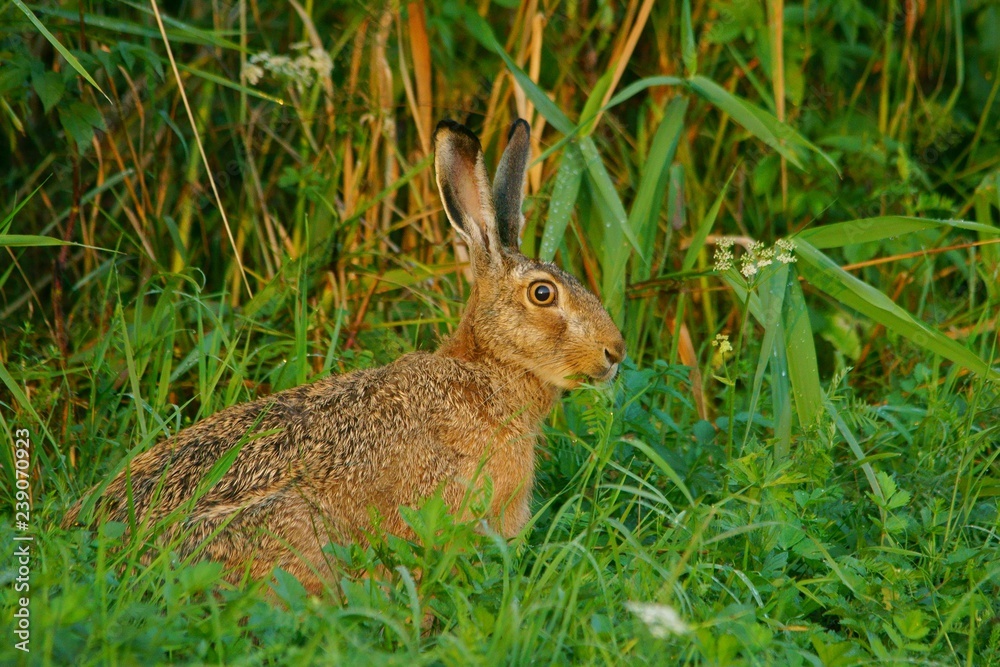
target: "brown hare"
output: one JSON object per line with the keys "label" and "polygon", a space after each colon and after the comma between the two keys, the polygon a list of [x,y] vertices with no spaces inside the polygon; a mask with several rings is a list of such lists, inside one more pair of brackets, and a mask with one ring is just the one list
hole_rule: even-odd
{"label": "brown hare", "polygon": [[[259,579],[279,565],[316,592],[329,572],[322,550],[329,541],[354,541],[373,528],[404,537],[413,536],[398,510],[438,492],[453,511],[463,508],[467,493],[489,477],[493,491],[486,518],[503,536],[514,537],[529,519],[538,427],[564,389],[576,387],[583,379],[610,380],[626,353],[622,335],[598,300],[574,278],[553,265],[525,257],[519,251],[525,174],[530,152],[528,123],[514,121],[491,189],[479,140],[461,124],[442,120],[434,135],[436,177],[447,217],[469,247],[474,281],[468,303],[457,329],[434,353],[416,352],[404,355],[390,365],[328,378],[225,409],[136,456],[106,487],[96,501],[97,517],[152,526],[172,513],[184,516],[165,532],[184,556],[192,553],[224,563],[234,577],[246,572]],[[227,453],[236,458],[215,484],[207,488],[205,479]],[[63,525],[76,524],[83,500],[69,510]]]}

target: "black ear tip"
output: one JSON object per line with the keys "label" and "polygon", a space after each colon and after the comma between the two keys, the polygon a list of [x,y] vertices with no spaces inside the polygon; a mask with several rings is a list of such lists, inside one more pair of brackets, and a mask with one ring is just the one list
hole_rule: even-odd
{"label": "black ear tip", "polygon": [[456,128],[461,127],[461,125],[455,121],[451,119],[443,119],[437,124],[435,132],[438,132],[446,129],[450,130],[454,130]]}
{"label": "black ear tip", "polygon": [[509,130],[507,139],[508,143],[512,140],[519,127],[522,129],[527,137],[530,137],[530,126],[524,119],[518,118],[512,122]]}
{"label": "black ear tip", "polygon": [[472,142],[474,147],[479,148],[480,144],[478,137],[462,124],[450,119],[444,119],[437,124],[434,135],[434,141],[436,142],[438,135],[442,133],[448,133],[460,136]]}

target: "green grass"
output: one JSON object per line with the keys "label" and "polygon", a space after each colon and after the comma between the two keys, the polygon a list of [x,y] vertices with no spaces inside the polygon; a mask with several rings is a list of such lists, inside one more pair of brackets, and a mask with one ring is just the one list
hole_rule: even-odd
{"label": "green grass", "polygon": [[[0,416],[2,476],[0,591],[0,664],[327,664],[1000,665],[1000,397],[997,386],[1000,184],[1000,8],[986,3],[706,2],[539,2],[545,21],[507,1],[470,5],[444,0],[403,6],[302,3],[303,14],[279,3],[8,5],[0,9],[0,145],[0,253]],[[225,407],[334,373],[386,363],[410,349],[431,349],[457,322],[468,287],[436,194],[426,143],[436,120],[451,116],[483,135],[488,164],[495,164],[510,119],[527,114],[536,144],[523,247],[570,270],[599,293],[625,331],[630,356],[614,386],[574,391],[547,420],[530,526],[511,542],[452,521],[436,500],[406,513],[417,542],[374,534],[371,545],[331,545],[343,575],[315,599],[287,575],[233,587],[212,562],[182,562],[149,531],[127,539],[121,524],[66,531],[57,526],[69,505],[138,451]],[[15,649],[17,497],[17,430],[29,430],[31,515],[30,654]],[[254,84],[239,74],[255,53],[303,53],[291,44],[315,38],[331,56],[332,70],[302,84],[268,73]],[[740,271],[749,238],[772,244],[793,237],[795,263],[766,265],[749,280]],[[642,603],[672,608],[685,627],[672,630],[640,615]],[[720,236],[738,237],[732,268],[714,270]],[[192,112],[180,97],[165,33]],[[768,29],[769,12],[782,14],[781,30]]]}

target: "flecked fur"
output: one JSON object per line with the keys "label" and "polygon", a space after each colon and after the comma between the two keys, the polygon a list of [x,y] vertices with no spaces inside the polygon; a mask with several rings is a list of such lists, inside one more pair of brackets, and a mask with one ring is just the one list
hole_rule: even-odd
{"label": "flecked fur", "polygon": [[[582,377],[603,380],[613,377],[625,352],[622,336],[597,299],[575,279],[553,265],[526,258],[519,251],[517,238],[524,220],[519,210],[530,146],[527,123],[515,122],[493,192],[489,185],[478,140],[463,126],[444,120],[435,135],[436,171],[448,218],[470,247],[475,284],[456,332],[434,353],[412,352],[386,366],[328,378],[223,410],[140,454],[110,482],[97,502],[97,516],[126,523],[132,510],[135,521],[149,526],[178,511],[184,518],[168,526],[163,539],[178,539],[181,556],[201,549],[201,556],[224,563],[236,577],[246,569],[257,579],[279,565],[316,592],[329,572],[322,550],[327,541],[354,541],[373,528],[404,537],[413,537],[398,510],[439,491],[454,512],[466,507],[465,496],[489,478],[494,490],[486,519],[507,538],[518,534],[529,518],[539,424],[563,390],[577,385]],[[220,458],[239,444],[241,448],[229,470],[209,489],[203,481]],[[553,286],[557,294],[551,305],[535,305],[529,293],[540,280]],[[65,515],[64,526],[79,520],[81,500]],[[503,220],[497,220],[492,201],[502,199]]]}

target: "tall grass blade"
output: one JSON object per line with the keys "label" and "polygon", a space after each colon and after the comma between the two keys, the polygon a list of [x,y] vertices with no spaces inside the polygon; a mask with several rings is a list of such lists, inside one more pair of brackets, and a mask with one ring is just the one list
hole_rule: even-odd
{"label": "tall grass blade", "polygon": [[688,86],[701,96],[730,115],[733,119],[753,135],[771,147],[799,168],[805,169],[798,152],[789,147],[810,150],[820,157],[839,173],[835,162],[826,153],[803,137],[788,125],[783,123],[766,111],[729,92],[713,81],[702,76],[698,75],[688,79]]}
{"label": "tall grass blade", "polygon": [[111,100],[74,55],[59,42],[57,38],[45,27],[32,10],[21,0],[12,0],[14,5],[23,12],[34,26],[78,74],[81,76],[104,96],[107,101],[111,104]]}
{"label": "tall grass blade", "polygon": [[783,343],[788,367],[789,381],[799,422],[802,427],[807,427],[815,423],[823,407],[823,396],[820,380],[813,332],[809,317],[809,312],[796,271],[790,271],[788,275],[787,292],[783,307],[783,327],[784,339]]}
{"label": "tall grass blade", "polygon": [[[764,334],[761,345],[753,380],[748,413],[755,414],[762,387],[764,375],[770,362],[775,355],[778,342],[783,339],[783,329],[781,315],[783,309],[789,266],[782,264],[765,276],[757,290],[762,308]],[[748,441],[753,421],[748,419],[743,443]],[[787,377],[782,380],[787,383]]]}
{"label": "tall grass blade", "polygon": [[647,261],[640,262],[636,269],[636,278],[641,281],[650,278],[652,253],[657,229],[657,223],[666,191],[670,165],[673,161],[683,128],[684,117],[688,104],[687,98],[677,97],[668,104],[665,114],[652,141],[639,185],[629,216],[629,227],[635,231],[639,246],[648,250],[646,256]]}
{"label": "tall grass blade", "polygon": [[539,252],[539,259],[548,262],[552,261],[563,238],[578,196],[584,170],[582,157],[577,146],[572,143],[566,146],[553,188]]}
{"label": "tall grass blade", "polygon": [[1000,228],[985,224],[962,220],[945,220],[920,218],[909,216],[879,216],[848,221],[826,225],[805,230],[798,234],[797,238],[807,241],[811,246],[817,249],[835,248],[854,244],[875,242],[929,229],[947,227],[972,231],[988,236],[1000,235]]}
{"label": "tall grass blade", "polygon": [[879,290],[855,277],[842,269],[832,260],[809,243],[800,239],[797,243],[797,253],[800,260],[800,270],[805,278],[814,286],[835,299],[885,326],[887,330],[910,340],[916,345],[945,358],[993,381],[1000,381],[1000,372],[993,369],[977,355],[916,319]]}
{"label": "tall grass blade", "polygon": [[704,246],[706,238],[713,227],[717,218],[732,179],[736,172],[734,169],[716,197],[714,202],[697,229],[692,239],[682,262],[682,272],[689,271],[694,267],[698,256]]}
{"label": "tall grass blade", "polygon": [[689,77],[697,75],[698,64],[697,51],[692,23],[690,0],[683,0],[681,8],[682,17],[681,26],[682,52],[682,58],[684,65],[685,72]]}

